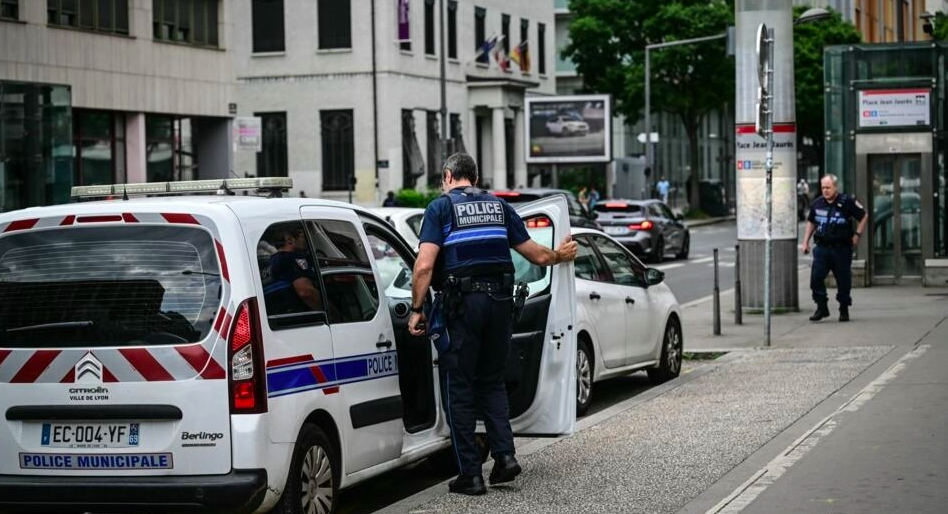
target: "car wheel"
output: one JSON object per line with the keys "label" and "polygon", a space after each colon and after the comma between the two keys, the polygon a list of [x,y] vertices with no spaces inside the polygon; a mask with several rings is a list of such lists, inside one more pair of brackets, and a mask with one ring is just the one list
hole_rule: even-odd
{"label": "car wheel", "polygon": [[307,423],[303,425],[296,443],[285,488],[277,506],[272,512],[278,514],[330,514],[335,511],[336,504],[335,500],[338,489],[337,468],[338,459],[336,450],[322,429],[312,424]]}
{"label": "car wheel", "polygon": [[592,353],[587,342],[582,338],[578,340],[577,351],[577,359],[576,363],[577,371],[577,395],[576,412],[577,416],[584,415],[588,409],[591,403],[593,384],[593,366]]}
{"label": "car wheel", "polygon": [[667,323],[663,338],[661,356],[658,367],[648,369],[647,372],[649,379],[653,384],[660,384],[679,376],[681,368],[683,349],[683,339],[679,322],[674,318],[670,318]]}
{"label": "car wheel", "polygon": [[690,251],[690,234],[686,234],[683,241],[682,247],[676,255],[676,259],[687,259]]}
{"label": "car wheel", "polygon": [[664,258],[664,254],[665,248],[663,239],[659,238],[656,244],[650,257],[650,262],[658,264],[662,262]]}

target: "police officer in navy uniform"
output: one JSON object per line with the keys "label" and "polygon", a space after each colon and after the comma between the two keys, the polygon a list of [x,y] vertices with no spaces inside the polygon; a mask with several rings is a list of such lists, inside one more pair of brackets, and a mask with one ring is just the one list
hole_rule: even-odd
{"label": "police officer in navy uniform", "polygon": [[446,193],[428,205],[424,216],[417,259],[413,271],[412,312],[408,325],[411,335],[425,334],[425,314],[422,308],[430,285],[443,293],[459,285],[459,309],[464,315],[448,313],[447,324],[450,346],[438,355],[442,394],[459,468],[459,476],[449,483],[450,492],[472,495],[484,494],[486,490],[481,472],[481,461],[474,435],[478,411],[484,420],[491,452],[495,462],[489,478],[491,484],[510,482],[522,471],[516,459],[504,381],[505,365],[509,353],[512,330],[513,278],[514,269],[510,254],[511,247],[535,265],[548,266],[575,259],[578,245],[567,236],[554,251],[531,240],[522,220],[506,202],[474,186],[478,183],[477,165],[470,155],[458,153],[447,158],[442,171],[442,190]]}
{"label": "police officer in navy uniform", "polygon": [[[808,319],[818,321],[830,315],[828,307],[828,298],[824,281],[831,270],[837,283],[837,300],[839,304],[839,322],[849,321],[849,308],[852,303],[850,294],[852,278],[851,269],[853,249],[864,232],[868,219],[868,215],[863,207],[855,198],[838,192],[838,180],[835,175],[829,174],[821,178],[821,189],[822,195],[813,201],[808,218],[803,245],[803,254],[810,252],[810,239],[813,235],[816,245],[813,249],[811,276],[811,288],[813,298],[817,305],[816,312]],[[859,223],[854,231],[852,224],[853,220]]]}
{"label": "police officer in navy uniform", "polygon": [[280,229],[277,233],[278,241],[276,241],[278,250],[270,258],[270,275],[273,281],[266,287],[265,294],[273,300],[268,300],[268,308],[276,313],[291,313],[323,310],[323,303],[319,290],[315,287],[316,275],[315,266],[309,252],[307,241],[302,226],[294,224]]}

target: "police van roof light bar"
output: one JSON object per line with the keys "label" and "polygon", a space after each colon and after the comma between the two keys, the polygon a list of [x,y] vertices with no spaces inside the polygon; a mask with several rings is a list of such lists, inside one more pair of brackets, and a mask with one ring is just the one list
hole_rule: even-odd
{"label": "police van roof light bar", "polygon": [[72,198],[101,198],[120,195],[124,198],[133,195],[170,195],[193,194],[213,194],[219,191],[252,190],[267,193],[271,196],[277,196],[293,187],[293,179],[286,177],[260,177],[252,178],[219,179],[186,181],[139,183],[83,186],[76,186],[72,188],[71,194]]}

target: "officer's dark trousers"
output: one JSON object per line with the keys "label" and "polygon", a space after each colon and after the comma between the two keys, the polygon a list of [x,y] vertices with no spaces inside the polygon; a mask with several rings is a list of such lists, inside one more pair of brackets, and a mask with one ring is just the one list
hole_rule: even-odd
{"label": "officer's dark trousers", "polygon": [[511,333],[512,300],[509,293],[477,293],[464,293],[463,316],[448,321],[448,329],[451,341],[451,350],[439,356],[442,398],[447,416],[459,468],[461,475],[481,475],[481,461],[474,435],[478,412],[484,420],[492,455],[515,452],[508,411],[508,401],[504,381],[505,364],[509,353]]}
{"label": "officer's dark trousers", "polygon": [[832,246],[817,244],[813,250],[813,259],[811,273],[811,287],[813,300],[819,305],[829,301],[824,281],[831,270],[833,274],[837,285],[837,293],[836,298],[840,305],[848,307],[852,304],[850,293],[852,281],[851,267],[852,261],[852,247],[848,245]]}

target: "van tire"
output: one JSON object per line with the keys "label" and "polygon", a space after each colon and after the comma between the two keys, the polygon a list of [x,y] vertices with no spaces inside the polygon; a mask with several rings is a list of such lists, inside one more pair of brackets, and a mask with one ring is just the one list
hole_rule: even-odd
{"label": "van tire", "polygon": [[330,514],[336,511],[339,475],[339,460],[337,451],[323,430],[314,424],[306,423],[301,428],[294,450],[285,487],[278,504],[270,513],[275,514],[299,514],[311,512],[310,507],[312,502],[316,503],[315,513]]}

